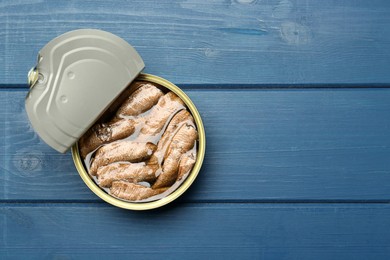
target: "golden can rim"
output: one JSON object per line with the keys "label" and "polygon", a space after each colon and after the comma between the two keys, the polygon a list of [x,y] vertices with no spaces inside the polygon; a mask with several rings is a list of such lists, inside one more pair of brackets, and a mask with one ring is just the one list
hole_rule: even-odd
{"label": "golden can rim", "polygon": [[84,166],[79,152],[78,143],[72,146],[72,156],[75,166],[84,182],[95,194],[106,202],[120,208],[134,210],[147,210],[157,208],[165,205],[175,200],[189,188],[196,178],[202,165],[205,154],[206,142],[205,132],[202,120],[196,107],[190,99],[179,87],[167,80],[154,75],[144,73],[140,73],[138,77],[134,80],[143,80],[158,84],[169,89],[182,99],[190,111],[194,118],[198,133],[198,148],[196,162],[191,172],[181,185],[177,189],[167,196],[155,201],[147,202],[133,202],[121,200],[110,195],[100,188],[90,177]]}

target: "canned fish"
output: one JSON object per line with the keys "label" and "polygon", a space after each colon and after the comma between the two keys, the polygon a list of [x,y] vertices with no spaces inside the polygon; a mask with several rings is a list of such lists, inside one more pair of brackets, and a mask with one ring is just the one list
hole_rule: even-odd
{"label": "canned fish", "polygon": [[[130,97],[125,100],[125,104],[117,104],[118,110],[113,108],[110,115],[106,115],[105,122],[109,121],[124,132],[129,131],[122,136],[119,132],[115,135],[123,137],[112,142],[104,142],[108,139],[103,128],[110,128],[109,124],[98,123],[93,130],[72,147],[73,160],[80,175],[88,187],[98,196],[110,204],[123,208],[137,210],[144,210],[160,207],[174,200],[186,191],[194,181],[201,167],[205,152],[205,133],[201,118],[194,104],[182,90],[172,83],[159,77],[148,74],[141,74],[136,78],[135,83],[142,82],[132,92],[123,94]],[[145,91],[151,92],[156,96],[154,102],[146,105],[147,111],[141,110],[122,116],[118,111],[127,109],[133,112],[134,105],[139,105],[132,94],[146,86]],[[176,96],[181,100],[168,108],[162,105],[169,105],[170,96]],[[84,151],[80,147],[86,143],[94,143],[95,145]],[[149,86],[157,86],[157,93],[153,93]],[[125,108],[127,100],[134,101],[129,107]],[[180,135],[184,133],[184,140],[176,140]],[[163,114],[159,119],[155,118],[159,111]],[[108,130],[110,137],[115,130]],[[154,120],[148,126],[148,119]],[[103,135],[102,139],[98,137],[99,133]],[[107,160],[107,154],[113,160]],[[147,143],[152,146],[148,150]],[[99,141],[89,141],[94,138]],[[118,154],[112,154],[114,149]],[[129,127],[122,127],[127,123]],[[130,129],[135,125],[137,129]],[[174,147],[173,142],[179,146]],[[141,152],[134,151],[137,149],[141,150]],[[101,151],[102,157],[98,157]]]}
{"label": "canned fish", "polygon": [[122,39],[114,35],[103,31],[86,29],[73,31],[60,36],[49,43],[39,52],[37,66],[29,72],[29,83],[31,87],[26,99],[26,110],[32,125],[42,139],[57,151],[64,152],[71,147],[73,160],[82,179],[95,194],[112,205],[126,209],[143,210],[160,207],[174,200],[186,191],[196,178],[201,167],[205,153],[205,133],[201,118],[195,106],[189,98],[179,87],[164,79],[153,75],[140,73],[144,66],[142,59],[134,49]]}

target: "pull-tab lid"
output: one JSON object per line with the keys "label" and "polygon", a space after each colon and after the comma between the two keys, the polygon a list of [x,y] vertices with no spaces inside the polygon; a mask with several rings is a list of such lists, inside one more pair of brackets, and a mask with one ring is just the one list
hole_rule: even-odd
{"label": "pull-tab lid", "polygon": [[25,104],[27,113],[33,127],[40,137],[53,148],[62,153],[69,149],[92,125],[126,87],[130,82],[134,80],[144,67],[144,62],[134,48],[121,38],[105,31],[90,29],[82,29],[66,33],[54,39],[41,49],[38,56],[38,63],[29,73],[30,90],[26,98]]}

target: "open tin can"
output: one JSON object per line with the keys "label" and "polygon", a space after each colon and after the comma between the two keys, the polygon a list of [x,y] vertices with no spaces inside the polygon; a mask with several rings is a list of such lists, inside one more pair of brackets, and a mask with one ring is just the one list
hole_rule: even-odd
{"label": "open tin can", "polygon": [[[153,75],[140,73],[145,66],[141,58],[132,46],[122,39],[110,33],[99,30],[83,29],[66,33],[52,40],[39,52],[37,66],[30,70],[29,77],[30,90],[26,98],[26,110],[33,128],[44,141],[53,148],[62,153],[71,149],[74,162],[81,177],[86,184],[95,194],[108,203],[121,208],[136,210],[144,210],[156,208],[171,202],[177,198],[187,190],[196,178],[201,167],[205,153],[206,138],[202,121],[198,111],[190,99],[179,87],[164,79]],[[80,150],[79,140],[87,135],[99,119],[106,114],[115,101],[125,98],[123,94],[132,95],[128,87],[133,81],[149,83],[165,91],[161,95],[171,94],[180,99],[183,105],[183,109],[189,112],[192,124],[185,126],[195,128],[197,135],[191,150],[196,150],[194,161],[182,180],[164,188],[160,195],[155,196],[150,199],[133,201],[110,194],[110,190],[101,186],[82,156]],[[104,154],[97,159],[99,150],[108,149],[103,147],[118,147],[121,143],[132,144],[125,138],[112,140],[109,144],[103,142],[88,155],[95,156],[94,160],[108,163],[102,164],[101,168],[126,166],[126,170],[131,168],[132,162],[111,161],[104,158]],[[159,159],[158,174],[150,183],[136,182],[132,178],[124,179],[123,174],[110,184],[131,185],[138,188],[156,191],[158,187],[154,188],[159,177],[165,173],[162,169],[162,161]],[[175,141],[176,130],[175,134],[169,132],[170,136],[164,149],[171,151],[172,156],[171,161],[175,161],[178,167],[185,152],[180,145],[180,140]],[[152,153],[148,153],[148,157],[142,158],[142,162],[136,161],[137,169],[145,165],[149,166],[150,157],[157,153],[158,143],[155,143]],[[163,138],[167,128],[173,120],[171,115],[165,124],[157,142]],[[138,117],[122,117],[114,120],[134,120]],[[158,103],[153,105],[148,111],[157,108]],[[181,121],[177,129],[185,127]],[[164,150],[162,153],[169,157],[170,153]],[[143,126],[154,118],[150,117]],[[140,115],[149,116],[146,111]]]}

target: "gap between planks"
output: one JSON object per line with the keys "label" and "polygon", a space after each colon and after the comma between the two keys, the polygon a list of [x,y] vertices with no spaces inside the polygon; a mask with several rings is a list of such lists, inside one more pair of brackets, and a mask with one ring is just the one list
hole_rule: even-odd
{"label": "gap between planks", "polygon": [[[390,88],[390,83],[374,83],[372,84],[177,84],[181,89],[186,90],[195,90],[199,91],[208,90],[216,90],[220,89],[227,90],[284,90],[296,89],[301,90],[320,89],[322,90],[327,89],[331,90],[356,89],[383,89]],[[0,91],[25,91],[29,90],[29,86],[25,84],[0,84]]]}
{"label": "gap between planks", "polygon": [[[320,204],[333,205],[347,205],[366,204],[373,205],[390,204],[390,200],[314,200],[275,200],[269,199],[271,200],[206,200],[186,201],[182,201],[174,203],[168,207],[199,205],[206,205],[210,204],[217,205],[224,205],[228,204],[237,205],[267,205],[271,204],[282,205],[316,205]],[[81,206],[86,204],[94,206],[103,206],[114,207],[101,200],[0,200],[0,207],[10,207],[33,206],[62,206],[64,205]]]}

